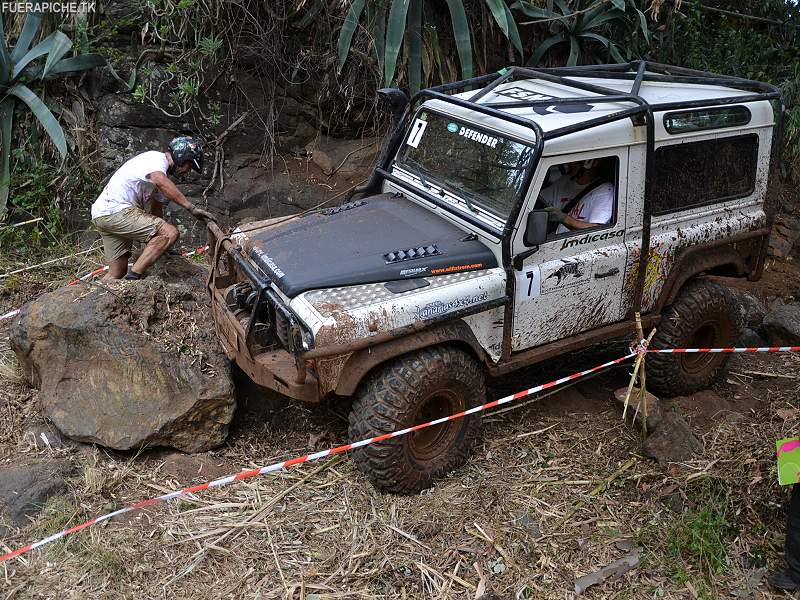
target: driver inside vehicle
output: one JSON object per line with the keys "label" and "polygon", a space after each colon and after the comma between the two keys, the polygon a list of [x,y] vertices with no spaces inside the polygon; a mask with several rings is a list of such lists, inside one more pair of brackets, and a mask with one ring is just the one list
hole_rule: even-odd
{"label": "driver inside vehicle", "polygon": [[539,197],[539,202],[549,214],[550,223],[557,223],[556,235],[573,231],[590,229],[609,224],[613,217],[615,195],[614,174],[614,160],[601,158],[556,165],[549,169]]}

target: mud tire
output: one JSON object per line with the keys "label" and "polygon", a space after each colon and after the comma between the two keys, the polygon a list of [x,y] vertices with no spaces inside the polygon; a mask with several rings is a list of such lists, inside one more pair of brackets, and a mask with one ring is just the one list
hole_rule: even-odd
{"label": "mud tire", "polygon": [[[730,294],[724,286],[709,280],[697,280],[686,285],[674,302],[665,310],[651,344],[652,348],[678,348],[729,347],[734,346],[742,326],[739,312],[734,305]],[[677,354],[648,354],[646,365],[648,386],[657,394],[668,397],[691,394],[710,386],[723,372],[730,355],[725,353],[694,354],[681,353]]]}
{"label": "mud tire", "polygon": [[[361,384],[349,416],[349,438],[354,441],[386,434],[477,406],[486,401],[484,370],[468,353],[454,347],[431,347],[397,358],[373,373]],[[475,414],[354,450],[354,459],[359,469],[378,490],[401,494],[412,494],[429,487],[434,479],[460,466],[466,461],[480,428],[480,414]]]}

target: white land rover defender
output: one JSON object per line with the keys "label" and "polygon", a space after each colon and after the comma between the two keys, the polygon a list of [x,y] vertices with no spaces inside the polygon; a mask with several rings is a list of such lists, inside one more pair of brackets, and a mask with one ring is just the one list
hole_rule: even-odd
{"label": "white land rover defender", "polygon": [[[485,377],[502,375],[547,358],[609,339],[631,337],[635,312],[642,312],[645,327],[659,325],[653,347],[732,346],[737,335],[738,315],[724,289],[705,276],[761,277],[772,217],[764,205],[773,148],[779,148],[783,105],[778,89],[762,83],[647,62],[629,64],[538,70],[510,66],[501,72],[421,91],[410,103],[399,89],[379,91],[395,108],[396,126],[369,181],[344,204],[300,216],[248,224],[228,236],[211,224],[212,268],[209,284],[217,333],[226,352],[256,383],[298,400],[316,402],[328,395],[353,396],[349,435],[354,440],[384,434],[485,403]],[[378,488],[395,492],[415,492],[464,461],[481,423],[475,415],[356,450],[356,463]],[[649,358],[648,384],[663,395],[685,394],[710,385],[725,364],[725,354],[660,354]]]}

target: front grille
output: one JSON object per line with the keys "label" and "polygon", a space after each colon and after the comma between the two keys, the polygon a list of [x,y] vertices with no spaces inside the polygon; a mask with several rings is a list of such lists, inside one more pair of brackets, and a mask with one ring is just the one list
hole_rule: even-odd
{"label": "front grille", "polygon": [[262,276],[237,248],[228,250],[234,262],[241,281],[227,289],[225,300],[228,308],[237,318],[249,334],[246,342],[251,349],[255,345],[262,351],[280,346],[293,353],[307,351],[313,342],[308,326],[284,304],[283,300],[272,287],[269,279]]}
{"label": "front grille", "polygon": [[290,334],[289,325],[285,317],[280,311],[275,310],[273,311],[274,321],[274,333],[280,341],[284,348],[289,348],[289,338]]}

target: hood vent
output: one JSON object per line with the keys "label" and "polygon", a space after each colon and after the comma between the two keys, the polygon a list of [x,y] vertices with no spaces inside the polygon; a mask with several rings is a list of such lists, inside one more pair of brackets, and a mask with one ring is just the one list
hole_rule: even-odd
{"label": "hood vent", "polygon": [[415,248],[406,249],[402,250],[398,250],[384,254],[384,259],[387,265],[399,262],[438,255],[442,254],[434,243],[433,245],[422,246]]}
{"label": "hood vent", "polygon": [[339,206],[327,209],[322,211],[322,214],[328,216],[336,214],[340,212],[352,209],[367,204],[367,202],[363,200],[355,200],[357,201],[348,202],[344,203]]}

